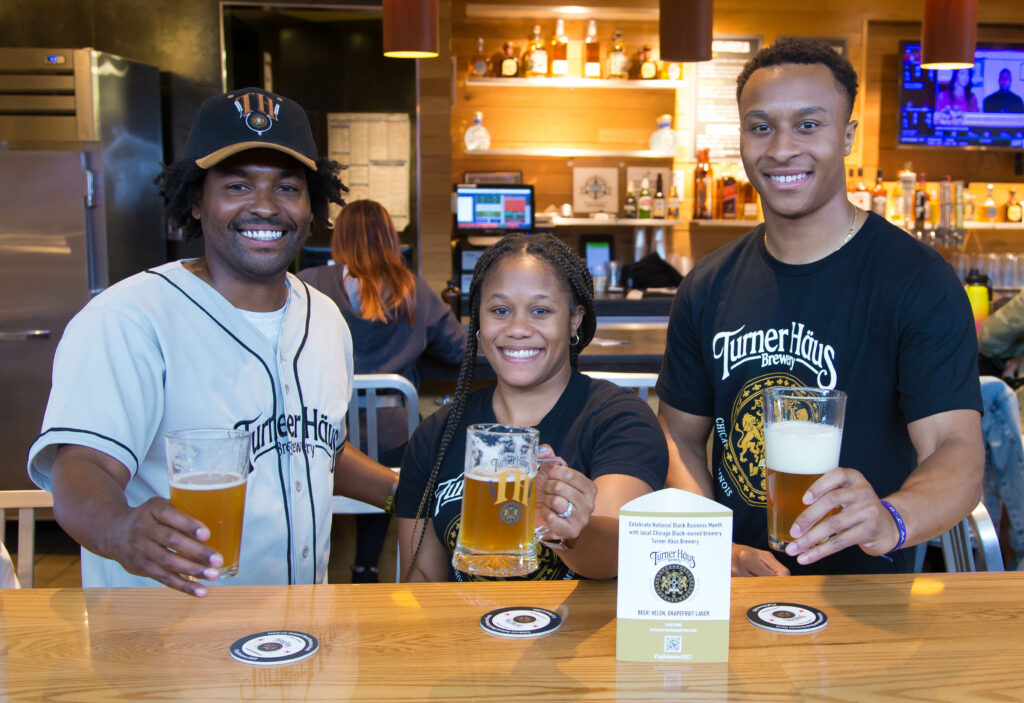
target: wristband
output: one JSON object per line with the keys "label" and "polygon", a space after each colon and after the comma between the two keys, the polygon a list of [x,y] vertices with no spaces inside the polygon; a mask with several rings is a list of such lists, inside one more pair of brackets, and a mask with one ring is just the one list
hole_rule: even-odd
{"label": "wristband", "polygon": [[907,532],[905,523],[902,517],[895,507],[889,502],[885,500],[880,500],[881,504],[890,512],[897,525],[899,536],[898,541],[894,548],[889,553],[897,551],[904,547],[907,537]]}
{"label": "wristband", "polygon": [[383,509],[386,514],[393,514],[395,498],[398,485],[398,481],[397,480],[392,483],[384,503]]}

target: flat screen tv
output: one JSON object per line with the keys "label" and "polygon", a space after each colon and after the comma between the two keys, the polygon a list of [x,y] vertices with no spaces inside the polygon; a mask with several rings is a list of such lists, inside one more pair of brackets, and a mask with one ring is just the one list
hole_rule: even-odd
{"label": "flat screen tv", "polygon": [[921,68],[921,42],[901,42],[901,66],[899,94],[899,116],[898,145],[918,147],[1024,148],[1024,46],[999,46],[979,45],[976,50],[974,68],[957,70],[935,70]]}
{"label": "flat screen tv", "polygon": [[455,219],[455,229],[467,233],[481,234],[490,233],[501,234],[515,231],[530,232],[534,226],[534,195],[533,186],[517,184],[498,185],[482,184],[458,184],[456,188]]}

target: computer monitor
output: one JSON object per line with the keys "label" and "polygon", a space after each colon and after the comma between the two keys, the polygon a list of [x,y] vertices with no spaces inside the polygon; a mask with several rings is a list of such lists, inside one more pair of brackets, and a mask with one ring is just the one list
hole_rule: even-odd
{"label": "computer monitor", "polygon": [[455,229],[465,234],[504,234],[512,232],[530,232],[534,226],[534,194],[532,185],[510,184],[493,185],[485,184],[457,184],[456,189],[455,218]]}

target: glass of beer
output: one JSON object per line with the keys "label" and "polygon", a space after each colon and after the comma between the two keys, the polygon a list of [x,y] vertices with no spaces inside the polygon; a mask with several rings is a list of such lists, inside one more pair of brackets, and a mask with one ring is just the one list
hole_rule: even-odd
{"label": "glass of beer", "polygon": [[767,521],[769,547],[782,552],[791,540],[789,531],[796,519],[805,508],[802,499],[809,487],[823,474],[838,467],[847,395],[841,391],[793,387],[766,388],[763,393],[765,465],[767,489]]}
{"label": "glass of beer", "polygon": [[460,526],[452,562],[455,569],[469,573],[490,576],[515,576],[528,574],[538,568],[534,513],[536,494],[538,432],[535,428],[496,424],[475,424],[468,427],[464,471],[464,478]]}
{"label": "glass of beer", "polygon": [[241,430],[207,429],[172,431],[165,436],[170,485],[170,501],[172,505],[203,523],[210,530],[211,536],[207,544],[223,556],[224,563],[220,571],[222,578],[234,576],[238,573],[247,479],[250,463],[250,432]]}

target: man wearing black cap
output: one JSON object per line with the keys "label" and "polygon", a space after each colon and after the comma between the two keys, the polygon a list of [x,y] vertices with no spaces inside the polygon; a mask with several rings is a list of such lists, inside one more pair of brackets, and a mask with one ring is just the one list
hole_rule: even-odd
{"label": "man wearing black cap", "polygon": [[336,493],[383,505],[394,485],[394,476],[346,442],[344,421],[352,386],[352,337],[334,303],[285,271],[308,236],[314,218],[326,224],[329,200],[341,204],[338,164],[318,157],[305,111],[291,100],[253,87],[209,98],[197,112],[183,159],[168,166],[159,177],[170,223],[205,241],[204,257],[166,264],[125,279],[96,297],[69,323],[55,356],[53,383],[41,434],[29,451],[29,474],[38,485],[53,492],[55,515],[62,527],[82,544],[82,586],[143,586],[161,583],[196,596],[206,595],[206,585],[193,579],[216,580],[224,557],[206,545],[209,527],[171,506],[163,435],[176,429],[241,428],[253,433],[239,572],[231,584],[323,583],[328,563],[332,494]]}

